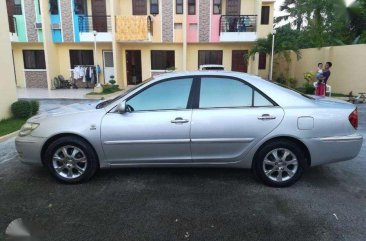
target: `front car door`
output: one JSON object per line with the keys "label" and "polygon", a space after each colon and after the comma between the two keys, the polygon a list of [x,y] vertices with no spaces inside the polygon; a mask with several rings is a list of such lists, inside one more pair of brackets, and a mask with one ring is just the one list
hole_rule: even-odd
{"label": "front car door", "polygon": [[236,162],[241,160],[252,146],[278,126],[282,119],[284,114],[283,110],[257,90],[248,85],[242,80],[233,78],[208,76],[209,77],[201,77],[198,108],[193,110],[192,116],[191,133],[191,148],[193,161],[198,162]]}
{"label": "front car door", "polygon": [[189,77],[163,80],[159,82],[151,84],[125,101],[130,111],[123,114],[112,112],[106,114],[102,121],[101,134],[102,145],[109,162],[113,165],[133,163],[178,163],[191,162],[190,143],[190,128],[192,111],[188,106],[189,99],[193,82],[193,78]]}

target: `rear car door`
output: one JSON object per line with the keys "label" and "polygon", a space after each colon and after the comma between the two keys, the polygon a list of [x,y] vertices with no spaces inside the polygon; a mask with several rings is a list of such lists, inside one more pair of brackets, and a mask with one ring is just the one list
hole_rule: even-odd
{"label": "rear car door", "polygon": [[190,127],[192,110],[188,108],[188,104],[193,78],[187,77],[183,78],[167,79],[151,85],[126,100],[126,103],[130,111],[122,114],[114,112],[106,114],[102,122],[101,134],[101,138],[104,150],[109,162],[113,165],[119,165],[129,163],[178,163],[191,162],[190,141]]}
{"label": "rear car door", "polygon": [[279,125],[283,117],[284,113],[283,109],[275,104],[258,90],[250,86],[242,80],[230,77],[214,76],[201,77],[199,95],[198,108],[194,109],[192,114],[191,135],[191,148],[193,161],[198,162],[235,162],[241,160],[251,147],[262,138],[268,134]]}

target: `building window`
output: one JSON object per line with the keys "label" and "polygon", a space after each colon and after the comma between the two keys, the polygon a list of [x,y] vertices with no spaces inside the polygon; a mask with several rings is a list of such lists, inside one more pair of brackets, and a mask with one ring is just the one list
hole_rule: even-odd
{"label": "building window", "polygon": [[87,4],[86,0],[75,0],[74,4],[74,8],[75,14],[80,15],[87,15]]}
{"label": "building window", "polygon": [[183,4],[183,0],[176,0],[176,14],[183,14],[184,9]]}
{"label": "building window", "polygon": [[58,0],[50,0],[50,11],[51,15],[58,15],[59,13],[58,4]]}
{"label": "building window", "polygon": [[14,0],[14,9],[13,14],[16,15],[22,15],[22,9],[21,0]]}
{"label": "building window", "polygon": [[221,0],[213,0],[213,14],[221,14]]}
{"label": "building window", "polygon": [[94,59],[93,50],[71,50],[69,51],[70,55],[70,65],[72,69],[80,65],[94,65]]}
{"label": "building window", "polygon": [[152,50],[151,53],[151,69],[154,70],[166,70],[170,68],[174,68],[175,66],[175,52],[173,51],[166,51]]}
{"label": "building window", "polygon": [[44,50],[23,50],[24,69],[46,69],[45,59]]}
{"label": "building window", "polygon": [[191,15],[195,15],[196,13],[195,14],[196,10],[196,1],[194,0],[188,0],[188,14]]}
{"label": "building window", "polygon": [[150,14],[157,15],[155,14],[159,14],[159,7],[158,0],[150,0]]}
{"label": "building window", "polygon": [[198,53],[198,69],[201,65],[212,64],[222,65],[223,50],[199,50]]}
{"label": "building window", "polygon": [[261,13],[261,24],[263,25],[267,25],[269,24],[270,8],[269,6],[262,6]]}
{"label": "building window", "polygon": [[133,14],[134,15],[147,15],[147,0],[132,0]]}
{"label": "building window", "polygon": [[258,69],[266,69],[266,61],[267,57],[266,53],[259,53],[259,60]]}

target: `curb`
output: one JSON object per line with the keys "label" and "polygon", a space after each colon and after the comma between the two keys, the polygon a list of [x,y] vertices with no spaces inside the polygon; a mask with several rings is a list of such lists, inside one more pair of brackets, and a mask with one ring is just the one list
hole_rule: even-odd
{"label": "curb", "polygon": [[7,140],[17,135],[19,131],[20,130],[18,130],[14,132],[3,136],[0,136],[0,142],[6,141]]}

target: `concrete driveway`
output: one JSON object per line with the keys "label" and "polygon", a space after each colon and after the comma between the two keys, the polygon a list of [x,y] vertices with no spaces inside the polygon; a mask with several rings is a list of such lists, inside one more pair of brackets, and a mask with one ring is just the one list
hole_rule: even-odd
{"label": "concrete driveway", "polygon": [[[53,180],[45,169],[23,165],[17,159],[13,139],[0,143],[0,240],[4,239],[4,232],[9,223],[20,217],[37,240],[229,240],[353,240],[366,240],[366,149],[365,144],[359,156],[351,161],[327,165],[310,169],[297,184],[289,188],[281,189],[269,188],[254,180],[250,171],[230,169],[174,169],[170,168],[160,169],[137,168],[100,171],[90,182],[79,185],[62,185]],[[366,135],[366,105],[359,105],[360,132]]]}

